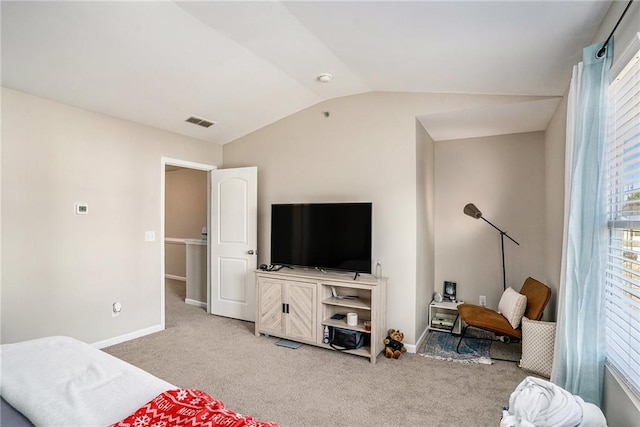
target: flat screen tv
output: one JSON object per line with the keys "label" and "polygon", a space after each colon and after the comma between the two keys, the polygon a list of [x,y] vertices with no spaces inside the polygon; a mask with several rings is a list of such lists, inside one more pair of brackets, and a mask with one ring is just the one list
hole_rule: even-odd
{"label": "flat screen tv", "polygon": [[323,203],[301,204],[273,204],[271,215],[271,263],[290,266],[300,266],[371,274],[372,227],[372,202],[360,203]]}

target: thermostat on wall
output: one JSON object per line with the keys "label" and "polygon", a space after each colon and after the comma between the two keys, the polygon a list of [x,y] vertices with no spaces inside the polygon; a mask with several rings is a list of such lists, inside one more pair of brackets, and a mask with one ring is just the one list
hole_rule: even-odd
{"label": "thermostat on wall", "polygon": [[75,203],[75,214],[78,215],[87,215],[88,213],[88,204],[84,203]]}

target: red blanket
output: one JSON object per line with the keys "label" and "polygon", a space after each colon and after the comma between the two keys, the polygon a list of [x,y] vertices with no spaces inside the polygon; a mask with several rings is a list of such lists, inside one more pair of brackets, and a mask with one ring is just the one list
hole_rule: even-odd
{"label": "red blanket", "polygon": [[191,389],[176,389],[164,392],[123,420],[113,425],[112,427],[175,427],[179,426],[206,427],[215,427],[219,426],[230,427],[240,427],[244,426],[257,427],[279,427],[274,423],[266,423],[257,421],[250,416],[244,416],[233,411],[225,408],[224,403],[213,398],[201,390]]}

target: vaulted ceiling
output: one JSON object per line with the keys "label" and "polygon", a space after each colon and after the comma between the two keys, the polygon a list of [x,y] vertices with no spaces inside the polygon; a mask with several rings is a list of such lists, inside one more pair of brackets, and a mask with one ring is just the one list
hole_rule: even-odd
{"label": "vaulted ceiling", "polygon": [[[12,89],[219,144],[226,143],[305,108],[328,99],[371,91],[392,91],[543,96],[517,106],[524,126],[514,131],[530,131],[545,125],[569,84],[572,66],[580,60],[581,49],[590,43],[611,2],[607,1],[513,1],[434,1],[416,2],[394,1],[304,1],[94,2],[66,1],[24,2],[2,1],[2,86]],[[418,117],[427,127],[431,125],[437,140],[465,137],[445,126],[452,121],[462,128],[459,117]],[[498,127],[514,109],[483,110],[485,132],[497,134],[506,130],[490,128],[493,119]],[[217,122],[208,129],[184,122],[190,115]],[[321,83],[315,78],[323,72],[333,75],[331,83]],[[533,122],[523,123],[534,114]]]}

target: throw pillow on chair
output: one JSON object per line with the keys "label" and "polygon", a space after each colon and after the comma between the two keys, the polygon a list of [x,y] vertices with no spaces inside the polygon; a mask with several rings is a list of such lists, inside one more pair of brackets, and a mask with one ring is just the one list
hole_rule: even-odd
{"label": "throw pillow on chair", "polygon": [[526,309],[527,304],[527,300],[526,296],[516,291],[509,287],[504,292],[500,300],[498,307],[498,312],[502,314],[509,322],[513,329],[518,329]]}

